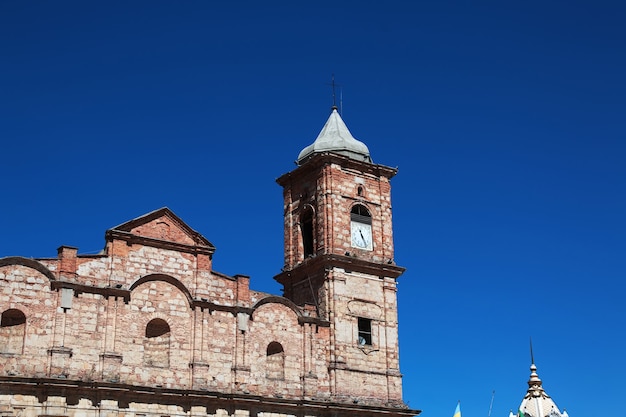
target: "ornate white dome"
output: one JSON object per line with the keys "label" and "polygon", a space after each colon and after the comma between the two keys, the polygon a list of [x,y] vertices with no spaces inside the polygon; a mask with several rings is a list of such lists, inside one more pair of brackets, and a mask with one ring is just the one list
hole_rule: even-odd
{"label": "ornate white dome", "polygon": [[[536,365],[533,363],[530,368],[531,372],[528,384],[529,388],[520,405],[519,410],[521,412],[519,417],[568,417],[568,414],[564,410],[562,414],[550,396],[545,391],[542,386],[542,382],[536,371],[537,369]],[[511,412],[510,417],[514,414]]]}

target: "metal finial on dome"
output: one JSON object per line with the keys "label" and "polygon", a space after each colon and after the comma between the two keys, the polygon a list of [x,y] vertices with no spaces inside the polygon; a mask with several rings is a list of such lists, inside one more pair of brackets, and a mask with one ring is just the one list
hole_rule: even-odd
{"label": "metal finial on dome", "polygon": [[534,356],[532,344],[532,338],[530,341],[530,354],[531,358],[530,375],[528,382],[528,389],[518,409],[522,412],[524,416],[531,417],[568,417],[567,413],[561,413],[552,398],[547,394],[542,385],[542,381],[539,377],[537,371],[537,367],[534,360]]}
{"label": "metal finial on dome", "polygon": [[336,87],[340,86],[336,84],[335,81],[334,73],[332,73],[331,76],[331,82],[329,85],[331,86],[332,90],[332,105],[331,110],[338,110],[338,108],[336,102]]}

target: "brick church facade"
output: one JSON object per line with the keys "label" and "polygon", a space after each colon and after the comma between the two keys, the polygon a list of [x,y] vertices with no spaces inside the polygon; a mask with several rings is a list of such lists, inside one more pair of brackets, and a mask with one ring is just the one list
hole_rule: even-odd
{"label": "brick church facade", "polygon": [[375,416],[409,417],[420,413],[404,405],[399,364],[396,280],[405,269],[394,264],[390,179],[397,173],[393,168],[372,163],[367,146],[353,138],[335,108],[317,139],[300,153],[297,168],[277,179],[284,191],[285,263],[275,279],[283,285],[283,297],[252,290],[247,275],[228,276],[211,269],[215,246],[165,207],[107,230],[104,250],[99,255],[80,255],[75,247],[61,246],[55,259],[0,258],[0,417],[278,417]]}

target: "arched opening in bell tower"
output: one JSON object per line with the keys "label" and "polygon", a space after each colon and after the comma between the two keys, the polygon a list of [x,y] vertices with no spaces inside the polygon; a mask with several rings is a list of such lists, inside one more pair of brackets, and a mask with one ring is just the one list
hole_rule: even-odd
{"label": "arched opening in bell tower", "polygon": [[306,258],[314,255],[314,239],[313,210],[310,206],[306,206],[302,213],[300,223],[301,227],[302,239],[304,258]]}

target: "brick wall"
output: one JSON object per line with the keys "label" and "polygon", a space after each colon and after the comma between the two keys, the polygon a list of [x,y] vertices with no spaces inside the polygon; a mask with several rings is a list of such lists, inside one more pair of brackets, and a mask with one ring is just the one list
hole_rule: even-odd
{"label": "brick wall", "polygon": [[[114,232],[107,241],[105,254],[80,257],[75,248],[61,247],[57,259],[28,260],[21,258],[5,258],[0,264],[0,312],[17,309],[25,315],[25,325],[0,327],[0,339],[7,342],[0,345],[0,375],[18,378],[49,378],[86,383],[101,383],[264,396],[292,399],[332,400],[336,394],[329,370],[330,348],[329,322],[318,317],[315,308],[297,305],[286,299],[250,290],[248,276],[231,277],[201,268],[194,251],[200,251],[185,229],[171,230],[177,225],[167,210],[160,215],[134,226],[123,239],[116,239]],[[381,381],[378,388],[370,388],[363,400],[371,404],[386,404],[389,400],[385,382]],[[276,356],[267,348],[272,344],[281,346],[282,354]],[[180,245],[179,251],[172,248],[173,243]],[[276,363],[280,363],[281,372],[276,372]],[[162,242],[164,237],[178,240]]]}

